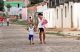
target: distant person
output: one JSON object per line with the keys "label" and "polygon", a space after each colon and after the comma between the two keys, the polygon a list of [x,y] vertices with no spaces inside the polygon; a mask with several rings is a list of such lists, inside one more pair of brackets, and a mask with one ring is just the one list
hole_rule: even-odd
{"label": "distant person", "polygon": [[[46,19],[43,18],[43,14],[41,12],[40,14],[39,12],[38,17],[39,18],[37,24],[39,30],[39,34],[40,44],[45,43],[43,44],[47,43],[45,41],[45,34],[46,30],[45,25],[48,23]],[[42,36],[43,34],[43,38]]]}
{"label": "distant person", "polygon": [[32,24],[33,24],[33,20],[32,17],[29,17],[27,20],[27,25],[28,23],[27,28]]}
{"label": "distant person", "polygon": [[20,19],[22,19],[22,9],[21,9],[18,11]]}
{"label": "distant person", "polygon": [[1,16],[0,17],[0,22],[3,27],[4,18]]}
{"label": "distant person", "polygon": [[7,26],[9,26],[9,18],[7,18]]}

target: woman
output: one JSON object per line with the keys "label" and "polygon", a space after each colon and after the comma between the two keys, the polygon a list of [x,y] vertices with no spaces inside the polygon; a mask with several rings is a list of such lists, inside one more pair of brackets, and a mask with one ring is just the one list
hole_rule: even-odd
{"label": "woman", "polygon": [[[45,43],[43,44],[47,43],[45,41],[45,31],[46,33],[45,29],[46,31],[45,24],[47,24],[48,23],[46,19],[43,18],[43,14],[41,13],[39,13],[38,16],[39,18],[37,24],[39,30],[39,34],[40,44]],[[42,36],[43,34],[43,38]],[[43,41],[43,42],[42,43],[42,41]]]}

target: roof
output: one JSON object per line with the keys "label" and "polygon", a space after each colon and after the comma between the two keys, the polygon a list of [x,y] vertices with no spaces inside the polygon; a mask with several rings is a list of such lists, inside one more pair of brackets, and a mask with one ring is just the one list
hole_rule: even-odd
{"label": "roof", "polygon": [[37,6],[44,5],[48,2],[42,2],[37,4],[36,4],[33,6],[32,7],[28,7],[28,10],[32,11],[37,10]]}
{"label": "roof", "polygon": [[28,10],[33,11],[37,9],[37,6],[31,6],[33,7],[28,7]]}

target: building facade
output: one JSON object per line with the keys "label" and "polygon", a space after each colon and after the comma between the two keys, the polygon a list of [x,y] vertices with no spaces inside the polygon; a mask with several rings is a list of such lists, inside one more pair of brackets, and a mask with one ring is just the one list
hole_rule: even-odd
{"label": "building facade", "polygon": [[63,4],[65,3],[69,4],[69,2],[80,2],[80,0],[48,0],[48,6],[51,8],[61,5],[65,5]]}
{"label": "building facade", "polygon": [[80,29],[80,19],[79,15],[80,11],[79,12],[80,6],[80,1],[78,0],[49,0],[48,5],[48,9],[43,12],[44,14],[44,18],[45,16],[49,23],[46,25],[48,28],[58,28],[65,29],[63,28],[74,29]]}

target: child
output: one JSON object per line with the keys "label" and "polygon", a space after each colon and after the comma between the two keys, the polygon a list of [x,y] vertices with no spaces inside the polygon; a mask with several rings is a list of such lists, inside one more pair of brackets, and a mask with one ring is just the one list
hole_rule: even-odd
{"label": "child", "polygon": [[33,40],[34,36],[34,28],[32,24],[29,26],[28,33],[29,31],[29,36],[30,44],[34,44]]}

